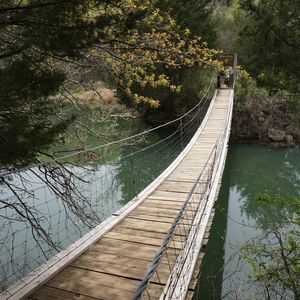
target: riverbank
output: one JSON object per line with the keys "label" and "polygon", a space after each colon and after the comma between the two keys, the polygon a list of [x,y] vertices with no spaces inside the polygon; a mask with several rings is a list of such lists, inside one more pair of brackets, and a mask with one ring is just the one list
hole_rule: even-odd
{"label": "riverbank", "polygon": [[259,88],[251,81],[238,83],[235,94],[233,118],[232,122],[231,141],[236,142],[256,143],[278,147],[283,146],[291,146],[300,143],[300,121],[298,112],[297,101],[289,100],[287,96],[282,94],[278,94],[270,96],[266,90]]}

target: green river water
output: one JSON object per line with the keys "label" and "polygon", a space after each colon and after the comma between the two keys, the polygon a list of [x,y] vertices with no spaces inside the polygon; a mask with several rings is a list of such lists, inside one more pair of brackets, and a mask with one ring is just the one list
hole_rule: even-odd
{"label": "green river water", "polygon": [[[234,299],[226,296],[229,291],[238,287],[242,278],[245,274],[227,277],[234,270],[235,265],[230,263],[230,259],[236,248],[242,245],[249,239],[256,236],[270,224],[278,219],[277,214],[269,210],[267,206],[256,201],[256,193],[280,194],[284,196],[300,197],[300,148],[271,149],[254,145],[230,144],[222,184],[218,200],[216,204],[216,212],[201,271],[202,275],[199,282],[199,294],[194,298],[203,300],[218,299]],[[137,146],[127,146],[123,149],[113,151],[106,163],[95,164],[96,172],[86,176],[94,184],[90,184],[86,194],[99,217],[104,219],[121,207],[166,168],[181,150],[183,145],[177,133],[170,130],[159,132],[154,132],[147,137],[147,141]],[[1,268],[7,270],[0,276],[2,289],[30,271],[56,253],[43,246],[43,254],[32,239],[30,228],[24,222],[11,222],[1,224],[3,229],[0,235],[0,240],[3,242],[0,253]],[[40,212],[49,220],[45,223],[45,230],[50,230],[52,236],[55,241],[59,241],[61,248],[65,248],[89,230],[82,226],[80,220],[74,222],[74,217],[71,213],[72,222],[66,217],[70,214],[62,214],[62,206],[46,188],[39,189],[39,181],[31,177],[32,188],[38,188],[34,193],[34,198],[27,199],[33,206],[38,202]],[[138,152],[144,147],[151,147],[146,151]],[[135,153],[135,160],[131,160],[131,153]],[[9,265],[9,260],[15,261],[13,266]],[[7,210],[6,214],[10,216],[11,212]],[[101,184],[106,188],[101,190]],[[155,147],[149,146],[158,143]],[[103,203],[102,199],[108,200]],[[6,193],[5,197],[11,195]]]}
{"label": "green river water", "polygon": [[[18,191],[19,196],[29,209],[33,211],[40,225],[51,240],[51,244],[40,235],[28,221],[10,207],[0,207],[0,225],[2,229],[0,233],[0,271],[0,292],[35,269],[59,252],[72,244],[131,200],[158,176],[178,155],[189,140],[193,132],[189,135],[181,138],[177,127],[173,128],[162,128],[141,137],[131,139],[123,143],[115,144],[94,150],[84,155],[77,155],[68,159],[77,166],[65,163],[65,167],[78,177],[72,176],[73,184],[76,188],[75,192],[62,189],[61,195],[70,193],[71,197],[58,197],[48,185],[43,182],[42,177],[38,177],[39,171],[38,167],[22,172],[11,177],[11,182],[17,187],[25,187],[29,192]],[[147,125],[138,119],[118,125],[131,136],[147,129]],[[15,202],[16,198],[12,191],[1,186],[0,195],[1,200]],[[71,131],[69,135],[69,144],[75,147],[76,140]],[[91,147],[97,146],[97,142],[91,139],[87,141]],[[74,204],[69,203],[71,198]],[[55,185],[58,191],[59,186]],[[77,206],[77,210],[72,209]],[[52,244],[56,246],[56,250]]]}
{"label": "green river water", "polygon": [[[270,210],[269,206],[257,201],[255,196],[259,193],[278,194],[285,197],[300,197],[300,148],[271,149],[256,145],[230,144],[220,192],[215,208],[216,212],[206,252],[201,269],[202,273],[198,288],[198,294],[195,298],[199,300],[222,299],[249,299],[246,290],[237,298],[234,292],[243,289],[243,283],[247,277],[247,273],[251,274],[251,269],[238,270],[239,266],[233,256],[245,242],[261,233],[271,224],[279,220],[279,211]],[[260,299],[255,290],[251,290],[252,299]]]}

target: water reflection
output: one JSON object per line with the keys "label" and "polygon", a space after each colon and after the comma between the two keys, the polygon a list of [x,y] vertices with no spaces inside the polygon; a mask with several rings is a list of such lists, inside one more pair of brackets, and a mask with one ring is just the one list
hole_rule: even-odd
{"label": "water reflection", "polygon": [[[109,163],[105,165],[100,165],[95,169],[83,169],[76,167],[71,167],[72,173],[76,174],[85,181],[75,180],[77,197],[73,192],[71,195],[74,205],[68,202],[68,198],[61,198],[48,186],[43,184],[39,178],[29,171],[22,173],[24,192],[17,193],[24,204],[20,207],[18,200],[2,187],[1,203],[15,204],[19,206],[1,206],[0,256],[0,288],[4,289],[10,284],[36,268],[41,264],[52,257],[59,251],[69,246],[106,218],[122,206],[122,192],[116,179],[118,168],[113,164]],[[21,186],[21,177],[12,178],[13,183]],[[39,174],[35,168],[34,173]],[[67,192],[62,190],[63,194]]]}
{"label": "water reflection", "polygon": [[236,206],[240,208],[240,216],[238,219],[247,222],[254,222],[256,227],[265,229],[271,224],[280,220],[281,211],[270,209],[270,206],[256,201],[256,195],[260,193],[274,194],[278,194],[284,197],[300,197],[300,169],[299,148],[285,149],[269,149],[258,146],[239,145],[239,146],[232,145],[230,149],[230,154],[227,159],[232,161],[231,174],[230,190],[233,195],[233,200],[229,200]]}
{"label": "water reflection", "polygon": [[[2,229],[0,233],[0,289],[4,289],[10,284],[19,279],[52,257],[59,251],[66,248],[127,203],[160,174],[181,151],[181,142],[175,129],[167,129],[155,132],[148,136],[146,141],[137,143],[133,140],[133,145],[126,145],[103,151],[98,161],[84,167],[77,167],[70,165],[64,167],[75,176],[59,178],[66,181],[72,178],[72,184],[75,190],[69,190],[70,184],[66,184],[59,195],[55,194],[49,185],[43,184],[41,170],[37,168],[19,174],[11,178],[11,182],[17,187],[22,187],[28,192],[18,191],[18,195],[28,209],[27,211],[34,211],[34,216],[40,231],[37,231],[28,218],[20,216],[15,209],[0,206],[1,218],[0,225]],[[9,189],[1,186],[1,202],[19,203],[17,199]]]}
{"label": "water reflection", "polygon": [[230,185],[230,162],[228,159],[223,175],[221,188],[219,194],[219,198],[215,205],[215,217],[211,229],[211,233],[209,241],[205,249],[205,255],[201,267],[200,279],[197,287],[198,293],[196,293],[195,298],[199,300],[216,299],[220,299],[222,291],[223,269],[225,263],[224,258],[224,245],[226,237],[228,204],[229,192],[228,186]]}
{"label": "water reflection", "polygon": [[116,178],[122,190],[122,204],[124,205],[141,191],[159,175],[177,156],[182,151],[181,142],[178,133],[175,131],[171,133],[167,130],[161,131],[159,135],[156,134],[152,135],[151,139],[144,143],[142,148],[138,145],[129,146],[123,149],[121,153],[123,159],[121,164],[119,164],[118,171]]}
{"label": "water reflection", "polygon": [[[257,193],[279,194],[284,197],[300,197],[300,148],[280,149],[271,149],[254,145],[230,145],[220,193],[216,206],[217,211],[205,257],[200,282],[198,299],[208,300],[213,299],[239,299],[235,291],[244,292],[243,299],[247,299],[244,283],[248,278],[246,273],[250,271],[249,266],[243,265],[235,254],[240,247],[248,240],[258,235],[268,227],[280,221],[283,212],[278,209],[272,209],[267,205],[256,200]],[[222,238],[226,230],[226,238]],[[223,277],[223,282],[219,277]]]}

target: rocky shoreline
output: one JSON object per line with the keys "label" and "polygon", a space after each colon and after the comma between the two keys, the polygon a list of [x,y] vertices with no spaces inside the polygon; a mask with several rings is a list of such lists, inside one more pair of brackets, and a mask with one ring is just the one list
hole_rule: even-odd
{"label": "rocky shoreline", "polygon": [[235,142],[253,142],[263,144],[267,144],[278,147],[283,146],[291,146],[296,144],[300,144],[300,127],[299,120],[296,114],[291,111],[290,104],[285,100],[278,97],[269,97],[263,100],[260,98],[256,101],[235,101],[232,124],[231,140]]}

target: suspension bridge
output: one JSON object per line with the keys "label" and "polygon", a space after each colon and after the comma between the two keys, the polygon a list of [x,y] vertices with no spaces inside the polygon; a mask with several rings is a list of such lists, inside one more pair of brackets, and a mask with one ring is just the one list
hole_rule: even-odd
{"label": "suspension bridge", "polygon": [[[55,180],[49,180],[45,186],[33,186],[29,192],[25,189],[16,192],[4,200],[11,204],[2,215],[9,221],[1,225],[4,229],[1,238],[2,243],[0,252],[2,293],[0,299],[166,299],[191,299],[195,291],[198,276],[214,212],[213,208],[219,189],[226,158],[231,123],[234,91],[229,88],[218,88],[210,101],[207,91],[199,103],[183,116],[171,122],[174,130],[159,141],[149,144],[140,149],[136,149],[132,146],[140,134],[121,140],[126,147],[126,151],[120,155],[118,164],[111,162],[101,165],[97,168],[86,168],[88,190],[83,187],[80,178],[84,175],[73,176],[74,188],[70,193],[56,193],[61,188]],[[54,167],[41,164],[33,167],[29,173],[19,173],[12,179],[18,181],[30,178],[32,182],[42,179],[48,169],[57,171]],[[16,197],[23,200],[25,212],[33,207],[37,210],[33,215],[17,216],[14,207]],[[155,178],[148,176],[151,183],[141,179],[141,173],[149,169],[147,165],[155,166]],[[130,186],[125,193],[122,187],[128,183],[121,175],[120,163],[128,169]],[[91,150],[100,154],[103,161],[108,147],[116,147],[116,142],[111,143]],[[41,194],[45,195],[46,200],[38,205],[35,201],[41,198]],[[72,172],[66,167],[63,171],[63,177]],[[125,204],[123,197],[133,199]],[[71,198],[76,209],[68,202]],[[138,156],[146,151],[148,156]]]}

